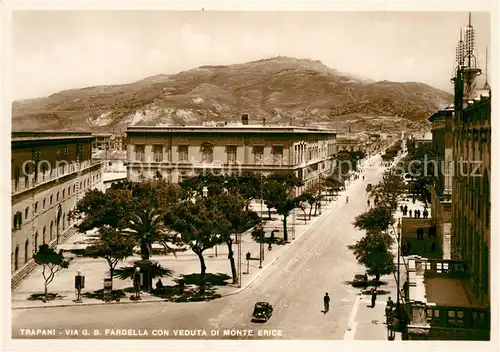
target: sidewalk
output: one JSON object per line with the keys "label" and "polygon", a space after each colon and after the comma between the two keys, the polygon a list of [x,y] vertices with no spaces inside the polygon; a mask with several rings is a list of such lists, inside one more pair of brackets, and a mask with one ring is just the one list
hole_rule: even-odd
{"label": "sidewalk", "polygon": [[[226,286],[215,286],[219,295],[226,296],[240,292],[247,287],[286,250],[293,245],[304,235],[311,235],[315,223],[322,217],[328,216],[337,205],[337,200],[322,203],[322,215],[313,217],[305,223],[303,219],[304,213],[299,209],[295,209],[295,217],[292,213],[287,219],[289,244],[279,245],[273,244],[271,250],[264,244],[264,256],[261,269],[259,266],[259,257],[260,245],[251,238],[251,229],[241,235],[241,279],[242,283],[240,288],[231,283],[231,272],[227,245],[223,244],[204,252],[207,274],[227,275]],[[12,293],[12,309],[109,304],[139,303],[135,301],[130,301],[129,296],[121,298],[120,302],[105,303],[97,299],[82,298],[85,303],[73,303],[76,296],[74,288],[74,277],[79,270],[85,277],[85,287],[81,293],[92,292],[103,288],[103,279],[108,276],[109,268],[105,259],[97,259],[78,257],[69,252],[65,252],[66,257],[73,257],[68,268],[57,273],[53,281],[48,287],[49,293],[56,293],[64,297],[46,303],[26,300],[33,293],[42,293],[44,286],[41,267],[37,267]],[[190,249],[169,256],[155,255],[151,257],[151,261],[157,261],[162,267],[172,270],[173,276],[161,278],[164,286],[177,284],[174,280],[180,278],[184,275],[197,274],[201,271],[198,257]],[[85,248],[94,235],[90,230],[87,234],[77,233],[66,243],[57,247],[64,250]],[[270,236],[270,232],[274,229],[278,229],[274,237],[282,238],[282,217],[272,212],[272,220],[267,220],[267,210],[264,205],[263,211],[265,224],[266,237]],[[123,280],[113,278],[113,289],[124,289],[132,286],[131,280]],[[144,292],[140,302],[159,302],[164,300]],[[139,260],[140,256],[133,256],[118,264],[117,268],[133,265],[134,261]],[[235,261],[238,269],[238,244],[233,243],[233,249]],[[245,256],[248,251],[253,259],[249,263],[249,273],[247,273],[247,262]],[[253,203],[251,209],[260,213],[260,204]]]}
{"label": "sidewalk", "polygon": [[[368,286],[368,290],[361,290],[354,304],[352,314],[349,321],[347,330],[344,336],[344,340],[388,340],[388,331],[385,314],[386,302],[390,296],[395,304],[397,301],[397,283],[394,275],[387,275],[380,278],[385,284],[376,288],[378,292],[375,307],[371,308],[371,295],[369,292],[372,286]],[[394,332],[395,340],[402,340],[402,334],[398,332]],[[397,242],[392,249],[395,255],[395,260],[397,260]],[[398,208],[395,214],[396,219],[402,216],[400,213],[398,204]],[[388,169],[398,161],[394,161],[389,167],[383,169]],[[419,204],[413,204],[414,208]],[[401,258],[401,266],[403,262]]]}

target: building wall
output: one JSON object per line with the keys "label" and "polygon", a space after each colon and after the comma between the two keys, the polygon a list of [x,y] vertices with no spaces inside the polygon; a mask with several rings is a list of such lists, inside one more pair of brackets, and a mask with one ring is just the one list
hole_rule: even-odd
{"label": "building wall", "polygon": [[[57,242],[59,237],[75,223],[68,216],[69,212],[75,208],[77,202],[87,190],[94,188],[102,188],[101,162],[92,162],[90,158],[91,142],[91,136],[83,140],[62,139],[58,140],[44,140],[40,139],[29,142],[17,142],[13,136],[12,149],[12,214],[11,251],[12,273],[19,271],[30,260],[40,244]],[[36,174],[34,164],[26,168],[28,172],[26,178],[21,171],[19,175],[15,169],[21,169],[25,161],[38,160],[38,170]],[[59,163],[59,167],[44,169],[43,165],[46,160],[46,165]],[[83,145],[83,150],[82,154],[77,154],[77,145]]]}
{"label": "building wall", "polygon": [[[267,174],[277,171],[295,171],[297,175],[303,178],[308,186],[316,181],[320,174],[328,173],[335,166],[333,158],[336,153],[335,134],[316,134],[280,133],[244,134],[227,133],[222,127],[219,133],[181,133],[164,133],[160,132],[148,133],[128,133],[127,158],[128,162],[127,171],[128,179],[136,182],[142,179],[150,179],[159,175],[174,183],[181,181],[183,177],[199,174],[204,171],[226,173],[240,172],[245,170],[260,172]],[[203,160],[203,152],[206,145],[213,150],[212,158]],[[273,150],[282,149],[282,157],[279,161],[274,158]],[[181,160],[182,150],[187,148],[188,152],[187,160]],[[236,156],[233,161],[229,160],[231,148],[235,148]],[[144,149],[144,162],[139,161],[140,157],[138,151]],[[155,158],[155,148],[160,148],[159,158]],[[261,159],[257,156],[262,148],[263,154]]]}
{"label": "building wall", "polygon": [[[471,275],[470,286],[473,294],[482,304],[489,304],[490,281],[489,277],[490,257],[490,188],[491,178],[490,174],[491,156],[491,132],[490,128],[491,108],[491,102],[489,98],[483,98],[464,109],[457,108],[455,112],[454,131],[454,143],[453,148],[455,164],[455,169],[453,181],[453,208],[452,231],[452,258],[464,260],[469,263]],[[464,164],[462,173],[460,169],[460,160],[470,161]],[[478,170],[473,174],[475,167],[479,166]]]}

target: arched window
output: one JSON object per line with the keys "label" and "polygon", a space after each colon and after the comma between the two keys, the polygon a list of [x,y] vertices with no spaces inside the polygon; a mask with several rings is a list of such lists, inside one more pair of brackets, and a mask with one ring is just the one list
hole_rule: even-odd
{"label": "arched window", "polygon": [[71,191],[71,187],[68,187],[67,192],[69,197]]}
{"label": "arched window", "polygon": [[53,237],[53,221],[51,221],[50,225],[49,240],[50,241],[52,241]]}
{"label": "arched window", "polygon": [[43,227],[42,236],[42,240],[43,242],[41,243],[45,244],[46,242],[46,226]]}
{"label": "arched window", "polygon": [[16,271],[18,270],[19,262],[18,258],[19,256],[19,246],[16,246],[15,252],[14,255],[14,270]]}
{"label": "arched window", "polygon": [[36,253],[38,250],[38,232],[35,233],[34,244],[34,252]]}
{"label": "arched window", "polygon": [[29,249],[29,239],[26,239],[25,245],[24,262],[24,263],[28,262],[28,261],[29,255],[28,257]]}
{"label": "arched window", "polygon": [[63,212],[62,221],[63,219],[62,224],[62,230],[65,230],[66,224],[66,214],[64,213]]}
{"label": "arched window", "polygon": [[25,219],[28,219],[29,207],[26,207],[25,210],[25,216],[24,214]]}
{"label": "arched window", "polygon": [[201,150],[202,162],[208,163],[212,163],[213,161],[213,145],[210,143],[203,143],[200,148]]}
{"label": "arched window", "polygon": [[63,189],[62,193],[62,197],[64,200],[65,194],[65,189]]}

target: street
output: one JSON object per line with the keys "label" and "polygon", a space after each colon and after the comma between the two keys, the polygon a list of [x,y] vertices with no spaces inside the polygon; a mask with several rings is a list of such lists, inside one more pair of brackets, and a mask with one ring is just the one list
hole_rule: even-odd
{"label": "street", "polygon": [[[177,329],[216,329],[255,330],[262,329],[279,331],[280,336],[242,336],[236,338],[325,339],[344,340],[348,326],[352,324],[359,304],[359,290],[346,283],[357,273],[364,273],[364,268],[358,265],[352,253],[346,247],[362,237],[363,232],[354,229],[352,225],[354,217],[366,210],[366,183],[376,184],[381,178],[383,169],[378,163],[380,157],[376,158],[372,166],[365,166],[364,179],[353,181],[347,192],[349,203],[345,203],[345,195],[339,197],[337,207],[317,221],[308,232],[295,242],[247,288],[239,293],[208,302],[182,303],[152,303],[13,310],[12,315],[12,338],[21,338],[21,329],[61,329],[59,337],[72,338],[61,330],[68,329],[154,329],[172,330]],[[274,306],[274,313],[268,322],[260,324],[250,322],[254,304],[259,301],[266,301]],[[327,291],[331,298],[329,313],[323,314],[323,297]],[[160,338],[191,338],[171,335]],[[235,338],[221,334],[215,338]],[[349,335],[356,334],[351,325]],[[150,335],[139,338],[159,338]],[[207,336],[194,336],[194,338],[207,338]],[[74,338],[86,338],[80,335]]]}

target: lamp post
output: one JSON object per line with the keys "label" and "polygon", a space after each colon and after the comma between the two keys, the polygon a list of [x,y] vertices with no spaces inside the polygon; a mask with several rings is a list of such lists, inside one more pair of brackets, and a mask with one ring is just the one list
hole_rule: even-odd
{"label": "lamp post", "polygon": [[[202,194],[204,198],[207,198],[208,194],[208,189],[205,185],[202,189]],[[214,247],[215,251],[215,255],[216,257],[218,256],[217,247],[218,247],[217,244]]]}

